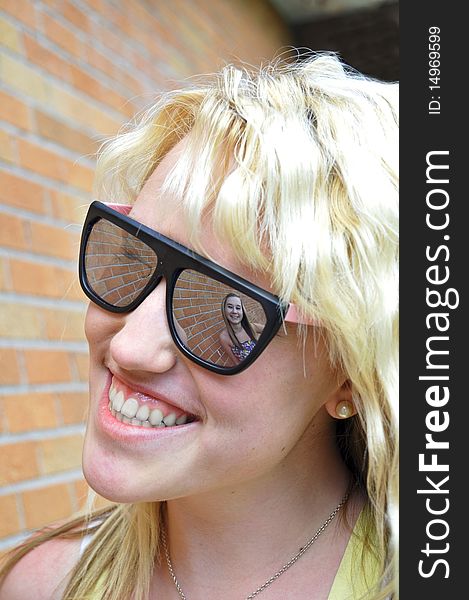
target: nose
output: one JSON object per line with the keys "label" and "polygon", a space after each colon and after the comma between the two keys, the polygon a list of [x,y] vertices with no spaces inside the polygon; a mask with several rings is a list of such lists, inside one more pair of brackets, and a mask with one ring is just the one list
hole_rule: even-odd
{"label": "nose", "polygon": [[165,307],[166,282],[164,278],[153,291],[135,310],[122,316],[123,326],[113,337],[110,343],[110,354],[113,361],[121,368],[128,371],[143,371],[157,373],[162,373],[170,370],[175,364],[178,358],[176,349],[168,326]]}

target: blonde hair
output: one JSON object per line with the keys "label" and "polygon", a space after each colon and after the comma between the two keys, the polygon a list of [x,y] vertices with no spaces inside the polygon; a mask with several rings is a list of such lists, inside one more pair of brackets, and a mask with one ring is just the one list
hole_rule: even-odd
{"label": "blonde hair", "polygon": [[[212,80],[164,95],[138,122],[105,145],[98,160],[97,186],[108,198],[132,201],[166,153],[185,137],[187,143],[163,188],[181,199],[192,228],[192,240],[198,244],[202,216],[211,209],[215,230],[245,265],[270,273],[273,289],[282,299],[294,302],[305,316],[321,321],[332,364],[341,368],[350,381],[358,414],[339,433],[344,458],[367,493],[371,527],[364,537],[364,550],[376,554],[381,575],[380,588],[368,596],[377,600],[397,595],[396,575],[397,565],[397,228],[397,86],[369,79],[344,67],[334,55],[318,54],[290,64],[273,63],[256,72],[228,65]],[[160,504],[144,503],[114,507],[109,513],[74,571],[64,596],[67,600],[88,597],[104,569],[108,571],[101,598],[125,600],[133,593],[135,600],[146,599],[159,538]]]}

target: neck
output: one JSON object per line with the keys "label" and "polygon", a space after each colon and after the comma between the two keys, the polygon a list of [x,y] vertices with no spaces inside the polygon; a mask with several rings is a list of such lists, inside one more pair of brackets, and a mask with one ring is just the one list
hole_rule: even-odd
{"label": "neck", "polygon": [[[172,500],[167,503],[167,523],[170,552],[174,568],[190,599],[189,590],[199,590],[198,597],[207,584],[205,573],[210,573],[213,587],[210,597],[215,597],[215,588],[220,597],[226,597],[226,587],[252,582],[252,591],[272,575],[296,553],[325,521],[344,496],[350,476],[335,446],[334,435],[306,435],[311,441],[307,446],[295,448],[275,469],[256,479],[228,488],[219,489],[196,496]],[[318,548],[327,542],[327,534],[332,535],[340,520],[336,518],[315,544]],[[234,597],[243,597],[238,592]]]}

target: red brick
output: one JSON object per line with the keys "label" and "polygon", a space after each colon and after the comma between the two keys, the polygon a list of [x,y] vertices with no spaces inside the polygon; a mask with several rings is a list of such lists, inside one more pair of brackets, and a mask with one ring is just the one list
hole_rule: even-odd
{"label": "red brick", "polygon": [[87,16],[77,8],[68,0],[62,1],[60,4],[60,9],[63,16],[71,23],[80,30],[90,34],[90,22]]}
{"label": "red brick", "polygon": [[100,70],[108,76],[118,80],[120,79],[120,74],[116,64],[109,60],[102,54],[91,46],[86,46],[86,57],[87,63],[96,69]]}
{"label": "red brick", "polygon": [[16,154],[14,148],[14,138],[10,135],[4,131],[0,130],[0,159],[10,163],[16,163]]}
{"label": "red brick", "polygon": [[0,119],[8,122],[16,126],[28,131],[32,129],[32,124],[28,106],[19,100],[9,95],[2,91],[0,91]]}
{"label": "red brick", "polygon": [[73,128],[39,110],[35,110],[35,115],[38,133],[42,136],[80,154],[94,154],[98,148],[97,143],[81,131]]}
{"label": "red brick", "polygon": [[165,89],[165,85],[163,79],[159,80],[154,79],[154,80],[151,86],[147,87],[133,76],[127,72],[123,72],[120,77],[125,85],[132,93],[134,103],[139,103],[139,109],[148,105],[148,97],[143,98],[139,97],[149,92],[152,96],[159,91]]}
{"label": "red brick", "polygon": [[21,31],[7,20],[4,19],[2,14],[0,14],[0,45],[8,49],[13,52],[22,54],[22,36]]}
{"label": "red brick", "polygon": [[1,446],[2,458],[0,462],[0,485],[4,485],[33,478],[39,474],[36,452],[36,442],[20,442],[22,443],[7,444]]}
{"label": "red brick", "polygon": [[72,378],[70,367],[69,355],[65,352],[52,350],[24,350],[23,352],[28,380],[29,384],[40,384],[62,382],[70,382]]}
{"label": "red brick", "polygon": [[47,339],[54,340],[77,341],[84,341],[84,331],[83,327],[85,314],[82,312],[47,309],[43,309],[41,313],[45,326],[45,334]]}
{"label": "red brick", "polygon": [[83,382],[87,382],[89,374],[89,358],[87,354],[80,354],[76,353],[72,355],[76,365],[78,373],[79,380]]}
{"label": "red brick", "polygon": [[20,529],[19,517],[17,511],[16,496],[12,495],[5,496],[0,496],[0,514],[2,518],[0,520],[0,538],[17,533]]}
{"label": "red brick", "polygon": [[13,291],[20,293],[50,297],[70,299],[82,298],[84,297],[73,290],[73,284],[77,278],[75,273],[55,266],[32,263],[28,261],[16,259],[10,259],[10,268]]}
{"label": "red brick", "polygon": [[[95,99],[126,114],[129,112],[129,108],[126,104],[127,100],[126,98],[107,87],[102,85],[100,82],[75,65],[70,65],[72,81],[74,86]],[[132,116],[134,112],[133,109],[128,116]]]}
{"label": "red brick", "polygon": [[96,23],[94,25],[95,34],[103,45],[107,48],[113,52],[118,56],[127,57],[129,49],[127,45],[123,42],[123,37],[124,36],[120,37],[117,32],[111,31],[105,27]]}
{"label": "red brick", "polygon": [[98,13],[102,16],[107,20],[107,14],[109,7],[109,3],[104,0],[86,0],[86,4],[94,11]]}
{"label": "red brick", "polygon": [[73,482],[73,488],[78,509],[81,510],[85,508],[87,502],[88,494],[90,489],[86,481],[84,479]]}
{"label": "red brick", "polygon": [[22,495],[26,523],[26,527],[30,529],[37,528],[58,520],[63,519],[71,515],[72,511],[72,506],[69,488],[67,484],[61,484],[24,492]]}
{"label": "red brick", "polygon": [[43,336],[43,328],[39,312],[36,307],[32,306],[24,305],[12,302],[5,302],[1,304],[0,315],[0,337],[12,339],[18,339],[22,338],[29,339],[41,339]]}
{"label": "red brick", "polygon": [[0,257],[0,290],[6,290],[10,288],[9,284],[6,282],[9,281],[9,263],[8,259],[7,259]]}
{"label": "red brick", "polygon": [[67,183],[85,192],[90,193],[92,190],[94,178],[94,170],[90,168],[68,160],[64,160],[64,164],[68,170]]}
{"label": "red brick", "polygon": [[79,234],[74,232],[41,223],[30,222],[31,232],[31,240],[32,248],[36,253],[59,257],[68,260],[74,260],[78,257]]}
{"label": "red brick", "polygon": [[39,213],[45,213],[43,187],[37,184],[11,174],[4,171],[0,171],[0,201],[6,204]]}
{"label": "red brick", "polygon": [[20,374],[17,354],[15,349],[5,348],[0,348],[0,362],[1,366],[0,377],[0,384],[5,385],[16,384],[20,383]]}
{"label": "red brick", "polygon": [[72,278],[68,278],[69,284],[68,288],[64,297],[65,299],[74,300],[78,300],[83,302],[88,303],[88,299],[85,295],[81,288],[79,282],[78,277],[75,273]]}
{"label": "red brick", "polygon": [[62,393],[58,395],[63,419],[63,425],[79,424],[85,421],[88,408],[88,393]]}
{"label": "red brick", "polygon": [[60,58],[58,55],[46,48],[37,42],[31,37],[25,34],[24,40],[27,57],[30,61],[43,68],[51,74],[61,79],[68,81],[70,78],[70,72],[68,63]]}
{"label": "red brick", "polygon": [[81,198],[72,196],[68,194],[54,190],[50,190],[50,195],[52,202],[52,210],[55,217],[70,223],[82,224],[84,220],[89,204]]}
{"label": "red brick", "polygon": [[53,428],[58,426],[58,421],[55,406],[55,399],[53,395],[40,393],[29,393],[7,396],[2,399],[4,415],[6,420],[7,430],[12,433],[15,433],[44,428]]}
{"label": "red brick", "polygon": [[28,0],[2,0],[0,5],[2,9],[25,24],[34,29],[36,28],[36,13],[34,4]]}
{"label": "red brick", "polygon": [[83,53],[84,46],[75,34],[71,30],[70,28],[64,26],[56,20],[46,14],[43,14],[43,19],[45,34],[55,43],[70,54],[81,59]]}
{"label": "red brick", "polygon": [[22,219],[13,215],[9,215],[4,213],[0,213],[0,230],[2,233],[2,245],[17,249],[25,249],[27,245],[24,233],[24,224]]}
{"label": "red brick", "polygon": [[81,435],[74,435],[44,440],[37,442],[37,446],[41,456],[42,474],[52,474],[81,467],[81,460],[83,443],[83,439]]}
{"label": "red brick", "polygon": [[63,159],[58,155],[37,145],[25,140],[18,140],[18,150],[20,158],[20,164],[24,167],[47,177],[58,180],[65,181],[67,178],[66,168]]}

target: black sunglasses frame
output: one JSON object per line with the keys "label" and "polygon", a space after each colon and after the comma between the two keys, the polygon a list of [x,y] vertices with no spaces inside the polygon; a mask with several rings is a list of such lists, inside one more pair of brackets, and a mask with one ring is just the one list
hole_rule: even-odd
{"label": "black sunglasses frame", "polygon": [[[283,322],[289,307],[289,303],[282,303],[278,297],[222,267],[217,264],[131,218],[98,201],[94,201],[90,206],[83,227],[80,247],[79,264],[79,281],[84,292],[90,300],[105,310],[116,313],[128,313],[137,308],[156,287],[163,277],[166,281],[166,315],[172,337],[179,350],[193,362],[213,372],[224,375],[234,375],[244,370],[258,358],[275,335]],[[198,357],[189,350],[178,337],[173,318],[172,304],[175,285],[181,272],[190,269],[206,275],[249,296],[261,304],[266,316],[266,324],[260,337],[250,354],[238,365],[231,367],[218,366]],[[101,219],[108,221],[138,239],[155,252],[157,259],[157,266],[148,283],[129,306],[119,307],[108,303],[95,294],[87,279],[85,264],[85,255],[87,243],[93,226]]]}

